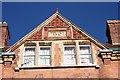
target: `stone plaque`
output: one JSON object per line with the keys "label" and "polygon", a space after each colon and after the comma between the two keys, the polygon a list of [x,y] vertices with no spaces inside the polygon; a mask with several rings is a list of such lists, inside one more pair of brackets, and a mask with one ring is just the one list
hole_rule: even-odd
{"label": "stone plaque", "polygon": [[54,32],[51,31],[49,32],[48,33],[48,37],[66,37],[66,31],[52,31]]}

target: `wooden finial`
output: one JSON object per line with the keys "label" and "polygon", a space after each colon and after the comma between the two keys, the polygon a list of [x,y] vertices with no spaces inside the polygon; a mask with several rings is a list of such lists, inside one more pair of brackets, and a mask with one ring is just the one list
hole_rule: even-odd
{"label": "wooden finial", "polygon": [[56,10],[56,13],[58,13],[58,7]]}

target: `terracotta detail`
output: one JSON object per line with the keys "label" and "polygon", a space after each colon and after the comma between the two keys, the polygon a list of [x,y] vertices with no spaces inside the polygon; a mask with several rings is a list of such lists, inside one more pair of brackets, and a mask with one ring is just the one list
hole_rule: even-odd
{"label": "terracotta detail", "polygon": [[31,37],[28,39],[33,40],[38,40],[42,39],[42,29],[39,31]]}
{"label": "terracotta detail", "polygon": [[46,26],[67,26],[67,24],[58,17],[57,17],[51,22]]}
{"label": "terracotta detail", "polygon": [[73,30],[73,38],[88,38],[80,32],[79,32],[74,29]]}

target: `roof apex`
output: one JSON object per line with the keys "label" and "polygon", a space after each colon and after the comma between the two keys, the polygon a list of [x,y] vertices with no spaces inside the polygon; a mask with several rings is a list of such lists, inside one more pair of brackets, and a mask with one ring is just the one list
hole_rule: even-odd
{"label": "roof apex", "polygon": [[59,13],[58,7],[56,10],[56,13]]}

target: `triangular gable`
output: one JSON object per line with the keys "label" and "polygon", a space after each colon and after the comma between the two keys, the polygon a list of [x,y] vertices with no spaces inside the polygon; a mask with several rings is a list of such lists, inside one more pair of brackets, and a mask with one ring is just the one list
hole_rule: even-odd
{"label": "triangular gable", "polygon": [[[47,30],[49,31],[53,29],[47,28],[50,27],[60,27],[59,30],[62,28],[63,28],[63,31],[66,29],[67,32],[66,33],[64,32],[62,32],[66,34],[64,34],[63,35],[67,34],[65,35],[69,35],[67,36],[68,37],[62,37],[63,39],[66,38],[68,39],[69,37],[69,39],[74,38],[79,38],[77,39],[82,38],[88,38],[92,41],[99,46],[104,49],[108,49],[106,47],[97,40],[90,35],[85,32],[85,31],[78,27],[73,23],[71,22],[60,14],[61,13],[57,12],[55,13],[50,17],[46,20],[33,30],[21,39],[8,49],[7,50],[7,51],[11,51],[13,50],[22,44],[27,40],[32,39],[32,40],[35,39],[39,39],[37,40],[44,39],[48,39],[48,36],[50,36],[49,34],[47,37],[45,36],[47,33],[48,32],[45,33],[45,29],[47,31]],[[56,32],[54,33],[48,33],[50,34],[57,34],[55,33],[60,34]],[[71,26],[73,30],[72,29],[72,33],[71,31],[70,32]],[[45,35],[44,36],[43,38],[42,36],[44,32]],[[73,33],[73,35],[70,35],[68,34],[70,34]],[[47,29],[51,29],[49,30]],[[54,31],[50,31],[52,32]],[[62,33],[61,31],[60,33]],[[53,37],[53,35],[51,36]],[[55,38],[51,38],[53,39]]]}

